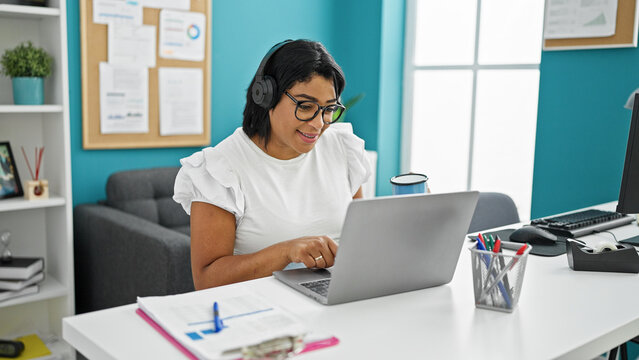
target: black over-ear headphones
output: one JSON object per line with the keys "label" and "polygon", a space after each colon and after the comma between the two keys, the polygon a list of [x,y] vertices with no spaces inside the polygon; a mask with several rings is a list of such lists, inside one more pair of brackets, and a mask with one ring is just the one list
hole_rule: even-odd
{"label": "black over-ear headphones", "polygon": [[252,100],[258,105],[266,109],[270,109],[272,106],[274,96],[277,91],[277,84],[274,78],[264,74],[264,69],[268,61],[273,54],[282,47],[293,40],[288,39],[273,46],[264,57],[259,66],[255,76],[255,80],[251,88]]}

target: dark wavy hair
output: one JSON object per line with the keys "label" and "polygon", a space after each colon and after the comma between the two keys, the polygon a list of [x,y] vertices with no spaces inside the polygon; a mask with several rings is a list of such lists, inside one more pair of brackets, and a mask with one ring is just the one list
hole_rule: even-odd
{"label": "dark wavy hair", "polygon": [[265,65],[264,74],[270,76],[275,79],[276,85],[273,104],[268,110],[254,103],[251,93],[251,88],[256,80],[254,76],[248,89],[246,103],[243,115],[243,130],[250,138],[257,134],[264,141],[265,147],[268,142],[271,129],[269,115],[269,110],[275,107],[281,98],[285,90],[289,90],[295,83],[309,81],[313,75],[319,75],[333,82],[338,100],[346,84],[345,78],[341,68],[320,42],[307,40],[295,40],[284,45],[273,54]]}

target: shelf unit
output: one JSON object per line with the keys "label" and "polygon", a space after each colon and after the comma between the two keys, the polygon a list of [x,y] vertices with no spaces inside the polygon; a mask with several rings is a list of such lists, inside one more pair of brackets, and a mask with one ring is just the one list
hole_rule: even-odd
{"label": "shelf unit", "polygon": [[0,4],[0,17],[5,18],[14,17],[12,18],[31,19],[38,19],[51,17],[53,18],[57,18],[60,16],[61,10],[60,8],[49,7],[27,6],[20,5]]}
{"label": "shelf unit", "polygon": [[66,6],[65,0],[49,0],[49,7],[0,5],[0,54],[24,41],[30,41],[36,46],[44,48],[54,59],[52,75],[45,80],[45,105],[35,106],[25,106],[13,105],[11,79],[0,75],[0,141],[9,141],[16,161],[17,170],[23,184],[30,176],[28,167],[20,149],[21,145],[31,157],[29,161],[33,164],[33,148],[45,146],[40,178],[49,180],[50,199],[30,201],[20,198],[0,199],[0,230],[9,230],[12,235],[11,250],[15,256],[39,256],[44,258],[46,275],[38,293],[0,302],[0,336],[31,333],[52,334],[62,338],[61,318],[75,314],[72,217],[68,67]]}
{"label": "shelf unit", "polygon": [[17,114],[22,113],[62,113],[64,109],[62,105],[0,105],[0,114],[4,114],[13,113]]}

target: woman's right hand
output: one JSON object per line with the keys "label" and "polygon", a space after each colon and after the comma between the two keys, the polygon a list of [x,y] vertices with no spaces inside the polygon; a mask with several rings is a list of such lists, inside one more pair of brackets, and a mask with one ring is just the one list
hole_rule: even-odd
{"label": "woman's right hand", "polygon": [[327,268],[333,266],[338,247],[337,243],[334,240],[327,236],[309,236],[286,241],[289,262],[304,263],[307,268]]}

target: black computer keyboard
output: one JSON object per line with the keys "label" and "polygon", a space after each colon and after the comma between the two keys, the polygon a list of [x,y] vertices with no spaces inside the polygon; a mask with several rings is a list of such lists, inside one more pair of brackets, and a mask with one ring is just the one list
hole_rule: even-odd
{"label": "black computer keyboard", "polygon": [[311,290],[312,291],[317,293],[324,297],[327,296],[329,284],[331,279],[330,278],[326,279],[312,281],[301,283],[299,284]]}
{"label": "black computer keyboard", "polygon": [[573,238],[590,234],[591,233],[621,226],[629,223],[633,221],[635,217],[619,213],[608,211],[590,209],[559,216],[538,219],[530,221],[532,225],[543,228],[557,235]]}

